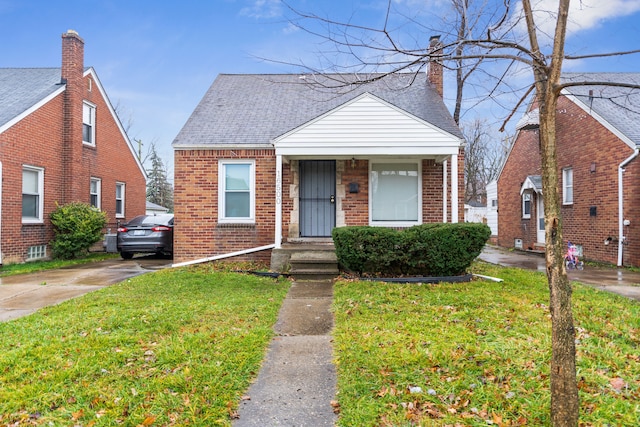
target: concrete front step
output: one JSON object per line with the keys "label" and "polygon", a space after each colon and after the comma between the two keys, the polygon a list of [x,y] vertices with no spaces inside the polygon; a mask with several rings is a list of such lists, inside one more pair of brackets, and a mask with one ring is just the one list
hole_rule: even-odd
{"label": "concrete front step", "polygon": [[292,253],[289,261],[291,268],[290,272],[297,280],[315,280],[330,279],[336,277],[339,273],[337,259],[334,251],[303,250]]}

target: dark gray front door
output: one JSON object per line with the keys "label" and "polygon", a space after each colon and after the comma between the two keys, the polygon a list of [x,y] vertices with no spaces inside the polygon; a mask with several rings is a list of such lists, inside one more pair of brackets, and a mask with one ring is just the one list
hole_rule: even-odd
{"label": "dark gray front door", "polygon": [[335,226],[335,161],[315,160],[311,161],[300,161],[300,233],[302,237],[330,237],[332,230]]}

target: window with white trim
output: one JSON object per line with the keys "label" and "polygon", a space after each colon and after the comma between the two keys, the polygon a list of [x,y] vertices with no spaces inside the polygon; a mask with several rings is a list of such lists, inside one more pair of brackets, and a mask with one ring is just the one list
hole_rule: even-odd
{"label": "window with white trim", "polygon": [[90,178],[90,205],[98,209],[102,208],[101,207],[101,180],[98,178]]}
{"label": "window with white trim", "polygon": [[532,195],[531,191],[528,190],[523,192],[522,197],[522,218],[525,219],[530,219],[531,217],[531,207]]}
{"label": "window with white trim", "polygon": [[219,222],[234,223],[255,223],[255,160],[219,160],[218,169],[218,216]]}
{"label": "window with white trim", "polygon": [[397,226],[415,225],[421,223],[421,168],[419,162],[396,162],[386,161],[384,162],[371,162],[370,169],[370,216],[372,225]]}
{"label": "window with white trim", "polygon": [[90,145],[95,145],[95,112],[96,108],[94,105],[84,102],[83,105],[83,143]]}
{"label": "window with white trim", "polygon": [[44,169],[31,166],[23,166],[22,179],[22,223],[43,223],[44,181]]}
{"label": "window with white trim", "polygon": [[125,216],[125,183],[116,182],[116,198],[115,196],[116,203],[116,207],[115,214],[117,218],[121,218]]}
{"label": "window with white trim", "polygon": [[567,205],[569,204],[573,204],[573,186],[574,188],[573,181],[573,168],[564,168],[563,171],[563,204]]}

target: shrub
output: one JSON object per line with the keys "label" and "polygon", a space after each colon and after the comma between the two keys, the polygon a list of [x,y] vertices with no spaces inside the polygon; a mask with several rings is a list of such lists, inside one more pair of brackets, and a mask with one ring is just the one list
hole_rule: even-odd
{"label": "shrub", "polygon": [[62,206],[58,206],[54,212],[49,216],[54,226],[54,232],[55,236],[51,243],[52,250],[54,258],[67,259],[71,259],[79,257],[86,254],[91,246],[102,239],[102,231],[106,224],[106,214],[86,203],[74,202]]}
{"label": "shrub", "polygon": [[358,273],[380,276],[416,275],[427,276],[452,276],[464,273],[478,255],[490,236],[490,229],[486,224],[464,223],[450,224],[438,223],[420,225],[399,231],[387,228],[362,226],[336,228],[333,232],[333,238],[339,263],[344,269]]}

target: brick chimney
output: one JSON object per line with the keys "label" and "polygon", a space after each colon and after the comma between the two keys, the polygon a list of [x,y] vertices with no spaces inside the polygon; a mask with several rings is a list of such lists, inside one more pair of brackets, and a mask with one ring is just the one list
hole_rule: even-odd
{"label": "brick chimney", "polygon": [[440,41],[440,35],[435,35],[430,38],[429,47],[429,53],[431,56],[428,66],[427,75],[429,82],[441,97],[443,97],[443,67],[441,59],[437,57],[442,54],[442,44]]}
{"label": "brick chimney", "polygon": [[63,203],[83,200],[83,188],[84,180],[80,177],[82,169],[82,152],[83,148],[82,135],[83,100],[85,87],[83,82],[84,62],[84,42],[75,30],[69,30],[62,35],[62,52],[61,83],[65,85],[63,115],[63,143],[62,156],[64,172],[63,185]]}

